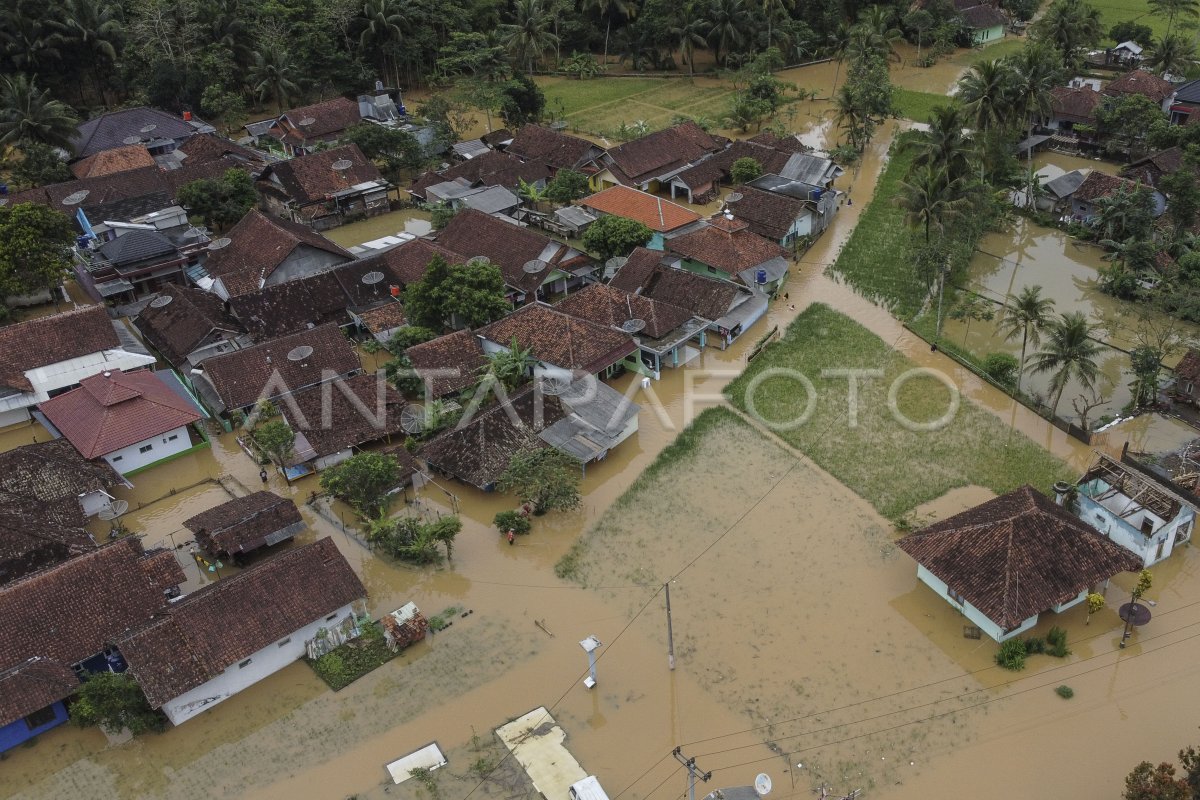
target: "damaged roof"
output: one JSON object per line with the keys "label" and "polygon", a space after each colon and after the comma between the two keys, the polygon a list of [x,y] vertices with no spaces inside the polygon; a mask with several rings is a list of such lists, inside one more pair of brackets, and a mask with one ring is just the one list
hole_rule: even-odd
{"label": "damaged roof", "polygon": [[207,552],[214,555],[244,553],[292,538],[302,529],[304,524],[298,509],[292,500],[267,491],[258,491],[251,494],[230,500],[184,521],[182,525],[195,535],[197,543]]}
{"label": "damaged roof", "polygon": [[637,346],[629,334],[583,319],[563,313],[543,303],[538,302],[521,307],[508,316],[479,329],[479,335],[504,347],[510,347],[514,338],[520,347],[530,350],[533,358],[545,364],[573,371],[595,374],[618,362],[637,351]]}

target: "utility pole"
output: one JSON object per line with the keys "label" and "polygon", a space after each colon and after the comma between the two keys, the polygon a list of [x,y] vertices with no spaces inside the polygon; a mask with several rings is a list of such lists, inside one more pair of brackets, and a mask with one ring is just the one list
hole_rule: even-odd
{"label": "utility pole", "polygon": [[937,318],[935,330],[935,343],[939,342],[942,323],[942,306],[943,300],[945,279],[946,275],[949,271],[949,264],[947,259],[947,263],[941,267],[939,271],[940,275]]}
{"label": "utility pole", "polygon": [[670,595],[670,580],[664,584],[666,604],[668,642],[668,659],[669,669],[673,671],[675,667],[675,663],[673,643],[673,634],[671,610]]}
{"label": "utility pole", "polygon": [[688,772],[688,800],[695,800],[695,784],[697,777],[706,783],[712,776],[711,771],[707,772],[701,772],[695,763],[695,758],[687,758],[682,755],[681,751],[681,747],[676,747],[672,753],[675,758]]}

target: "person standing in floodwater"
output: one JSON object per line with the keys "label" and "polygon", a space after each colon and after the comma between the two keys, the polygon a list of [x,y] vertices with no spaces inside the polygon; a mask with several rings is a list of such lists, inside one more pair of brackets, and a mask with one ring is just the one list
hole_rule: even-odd
{"label": "person standing in floodwater", "polygon": [[514,544],[515,540],[515,534],[513,529],[509,529],[507,533],[507,540],[510,546]]}

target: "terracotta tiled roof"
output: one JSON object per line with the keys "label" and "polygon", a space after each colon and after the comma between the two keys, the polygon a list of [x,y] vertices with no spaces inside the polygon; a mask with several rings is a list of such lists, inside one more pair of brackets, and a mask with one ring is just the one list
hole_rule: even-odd
{"label": "terracotta tiled roof", "polygon": [[662,198],[625,186],[617,185],[580,200],[580,205],[602,212],[635,220],[658,232],[668,232],[695,222],[702,218],[699,214]]}
{"label": "terracotta tiled roof", "polygon": [[[251,405],[263,396],[274,397],[320,383],[335,375],[346,375],[361,369],[361,361],[349,341],[335,325],[324,325],[262,343],[253,347],[214,357],[205,361],[203,367],[206,377],[227,409],[240,408]],[[295,354],[305,356],[296,360],[288,357],[299,348],[312,348],[310,353],[303,350]]]}
{"label": "terracotta tiled roof", "polygon": [[746,222],[735,220],[731,221],[719,216],[710,220],[709,226],[671,239],[666,243],[670,251],[722,271],[732,276],[775,258],[785,256],[788,252],[779,245],[751,232]]}
{"label": "terracotta tiled roof", "polygon": [[641,320],[646,324],[640,334],[651,339],[657,339],[670,334],[693,317],[690,311],[640,295],[627,292],[603,284],[593,284],[571,294],[555,307],[564,313],[610,327],[619,329],[625,323],[631,320]]}
{"label": "terracotta tiled roof", "polygon": [[428,384],[430,396],[436,398],[454,394],[476,384],[480,371],[488,362],[478,337],[469,330],[460,330],[408,348],[405,352],[417,374]]}
{"label": "terracotta tiled roof", "polygon": [[466,261],[465,257],[427,239],[414,239],[376,255],[361,259],[365,263],[371,263],[386,273],[393,282],[405,287],[420,280],[424,275],[430,262],[437,256],[441,256],[448,264],[460,264]]}
{"label": "terracotta tiled roof", "polygon": [[544,163],[537,161],[524,161],[510,154],[496,151],[490,151],[483,155],[455,165],[441,172],[427,172],[418,177],[408,191],[423,198],[428,187],[443,182],[463,178],[474,184],[486,186],[500,186],[515,190],[522,180],[531,184],[550,178],[550,170]]}
{"label": "terracotta tiled roof", "polygon": [[635,292],[650,298],[686,309],[700,318],[715,321],[728,313],[739,290],[728,282],[705,277],[685,270],[666,267],[661,264],[662,253],[639,248],[634,251],[629,260],[616,274],[609,285],[630,292]]}
{"label": "terracotta tiled roof", "polygon": [[261,162],[261,157],[253,151],[223,137],[210,133],[193,135],[178,146],[176,152],[186,155],[185,164],[195,164],[222,161],[228,156],[232,156],[237,159],[249,162]]}
{"label": "terracotta tiled roof", "polygon": [[727,203],[737,218],[747,222],[751,232],[773,241],[779,241],[787,234],[796,219],[807,206],[804,200],[773,192],[769,192],[747,186],[740,189],[741,199]]}
{"label": "terracotta tiled roof", "polygon": [[1102,99],[1102,94],[1086,87],[1075,88],[1060,86],[1051,90],[1052,99],[1051,104],[1053,116],[1070,118],[1076,121],[1095,121],[1095,111]]}
{"label": "terracotta tiled roof", "polygon": [[1200,351],[1189,348],[1174,370],[1175,377],[1178,379],[1182,378],[1186,381],[1200,382]]}
{"label": "terracotta tiled roof", "polygon": [[1121,186],[1132,188],[1136,185],[1135,182],[1117,176],[1109,175],[1098,170],[1092,170],[1072,196],[1076,199],[1087,202],[1112,194]]}
{"label": "terracotta tiled roof", "polygon": [[156,708],[218,676],[221,672],[267,646],[349,604],[366,597],[365,587],[329,537],[279,554],[251,568],[208,585],[177,602],[153,620],[115,640],[152,707]]}
{"label": "terracotta tiled roof", "polygon": [[[544,396],[540,417],[535,411],[535,399],[531,386],[526,386],[509,397],[507,407],[498,403],[479,411],[469,420],[442,433],[425,443],[417,453],[435,468],[481,489],[494,485],[517,453],[549,446],[538,435],[538,431],[550,426],[565,415],[556,397]],[[510,417],[514,414],[522,424],[516,426]]]}
{"label": "terracotta tiled roof", "polygon": [[[0,492],[0,585],[15,580],[26,575],[95,549],[96,543],[84,527],[82,510],[74,497],[61,498],[51,506],[24,496],[10,495]],[[75,516],[72,521],[62,521],[61,517]]]}
{"label": "terracotta tiled roof", "polygon": [[[186,578],[170,550],[145,554],[139,538],[131,536],[34,574],[0,588],[0,670],[9,671],[26,663],[30,658],[43,658],[58,666],[56,674],[78,662],[98,654],[119,635],[151,618],[166,606],[164,591],[183,583]],[[21,702],[6,692],[0,692],[0,703],[7,711],[0,719],[0,726],[11,722],[11,709]],[[59,681],[56,700],[69,695],[74,687]],[[39,692],[36,699],[44,707],[47,695]]]}
{"label": "terracotta tiled roof", "polygon": [[0,327],[0,386],[28,391],[33,388],[23,373],[28,370],[120,347],[120,341],[104,306],[90,306],[82,309],[29,320]]}
{"label": "terracotta tiled roof", "polygon": [[587,158],[594,148],[596,153],[600,152],[600,148],[592,142],[537,125],[525,125],[517,133],[505,151],[523,160],[541,163],[554,170],[563,169],[575,169],[581,166],[580,162]]}
{"label": "terracotta tiled roof", "polygon": [[1103,93],[1110,96],[1119,96],[1125,94],[1139,94],[1147,97],[1156,103],[1160,103],[1172,94],[1174,87],[1171,83],[1147,71],[1139,69],[1127,73],[1104,87]]}
{"label": "terracotta tiled roof", "polygon": [[[96,176],[54,184],[24,191],[10,197],[10,203],[32,202],[48,206],[73,217],[79,207],[88,212],[100,206],[149,195],[161,193],[173,196],[173,190],[159,166],[154,165],[127,170],[122,172]],[[67,205],[62,202],[73,196],[82,197],[77,203]]]}
{"label": "terracotta tiled roof", "polygon": [[403,304],[399,302],[389,301],[376,308],[365,311],[360,315],[364,325],[371,333],[378,333],[407,325],[407,321]]}
{"label": "terracotta tiled roof", "polygon": [[107,112],[81,123],[72,141],[77,156],[85,157],[97,152],[124,146],[126,138],[135,137],[143,140],[158,139],[180,140],[195,134],[200,128],[211,127],[197,118],[188,121],[179,116],[149,107],[138,107]]}
{"label": "terracotta tiled roof", "polygon": [[148,370],[124,373],[120,369],[82,379],[80,387],[40,403],[38,407],[58,430],[87,458],[97,458],[202,419],[192,405],[169,387],[155,374]]}
{"label": "terracotta tiled roof", "polygon": [[17,447],[0,454],[0,497],[21,497],[47,507],[47,511],[62,511],[67,515],[62,518],[80,527],[86,521],[78,501],[79,496],[93,492],[103,492],[123,482],[121,476],[108,464],[101,460],[86,460],[67,439],[55,439]]}
{"label": "terracotta tiled roof", "polygon": [[[272,185],[268,179],[272,175],[277,178],[288,198],[300,205],[324,202],[327,196],[362,183],[384,180],[377,167],[363,155],[356,144],[349,144],[298,157],[267,167],[260,179],[268,186]],[[350,166],[344,169],[334,169],[333,165],[340,162],[349,162]]]}
{"label": "terracotta tiled roof", "polygon": [[724,149],[724,142],[708,134],[693,122],[689,121],[666,129],[649,134],[609,150],[608,155],[612,162],[610,168],[623,184],[636,184],[695,162],[710,154],[717,153]]}
{"label": "terracotta tiled roof", "polygon": [[79,679],[70,667],[42,657],[34,657],[21,664],[0,672],[0,726],[15,721],[32,714],[72,694],[79,683]]}
{"label": "terracotta tiled roof", "polygon": [[1147,185],[1156,186],[1163,175],[1177,171],[1184,167],[1183,150],[1179,147],[1174,147],[1148,155],[1134,162],[1120,171],[1120,176],[1133,180],[1138,180]]}
{"label": "terracotta tiled roof", "polygon": [[294,501],[266,491],[258,491],[246,496],[230,500],[184,521],[183,525],[196,536],[197,543],[207,552],[213,555],[244,553],[291,538],[304,524]]}
{"label": "terracotta tiled roof", "polygon": [[594,375],[637,351],[637,346],[629,335],[598,324],[562,313],[543,303],[532,303],[518,309],[508,316],[479,329],[479,335],[507,348],[515,338],[520,347],[529,349],[533,358],[548,365]]}
{"label": "terracotta tiled roof", "polygon": [[331,323],[338,325],[348,324],[350,320],[347,309],[352,303],[332,270],[233,296],[229,302],[232,312],[256,341],[261,341],[303,331],[315,326]]}
{"label": "terracotta tiled roof", "polygon": [[71,165],[71,172],[78,179],[108,175],[142,167],[155,166],[155,161],[143,144],[133,144],[98,152]]}
{"label": "terracotta tiled roof", "polygon": [[244,330],[242,326],[226,312],[221,299],[211,293],[192,288],[168,284],[160,291],[159,296],[172,298],[166,306],[147,305],[133,322],[149,343],[174,366],[178,367],[186,362],[189,354],[216,332],[216,338],[231,338]]}
{"label": "terracotta tiled roof", "polygon": [[400,417],[406,404],[403,397],[386,382],[384,374],[380,372],[359,375],[334,382],[332,386],[313,387],[292,396],[288,402],[281,403],[281,409],[290,426],[297,432],[295,460],[300,462],[332,455],[349,448],[361,446],[401,432]]}
{"label": "terracotta tiled roof", "polygon": [[1028,618],[1070,599],[1119,572],[1137,570],[1142,560],[1027,485],[902,538],[898,546],[1003,629],[1009,630]]}
{"label": "terracotta tiled roof", "polygon": [[[555,266],[564,266],[571,248],[530,229],[472,209],[464,209],[456,214],[449,224],[438,234],[437,243],[468,259],[475,256],[486,257],[499,267],[506,284],[527,293],[532,293],[544,282]],[[523,265],[534,260],[541,260],[546,263],[545,268],[536,273],[525,273]],[[586,259],[579,253],[580,262]]]}
{"label": "terracotta tiled roof", "polygon": [[229,231],[230,245],[210,252],[205,263],[206,270],[214,277],[220,277],[231,296],[254,291],[300,246],[307,246],[341,257],[348,261],[354,258],[349,252],[304,225],[271,217],[254,208]]}
{"label": "terracotta tiled roof", "polygon": [[[288,110],[280,117],[286,117],[293,126],[303,131],[305,139],[313,139],[338,134],[362,121],[359,107],[356,101],[341,97],[337,97],[318,103]],[[310,118],[315,121],[310,125],[302,126],[301,121]],[[272,128],[272,134],[278,134],[279,128]]]}

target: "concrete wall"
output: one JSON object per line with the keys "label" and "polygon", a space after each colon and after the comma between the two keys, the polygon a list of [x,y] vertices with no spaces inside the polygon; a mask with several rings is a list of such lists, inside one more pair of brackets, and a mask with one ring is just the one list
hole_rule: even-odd
{"label": "concrete wall", "polygon": [[326,251],[300,244],[285,261],[276,268],[266,279],[265,285],[276,285],[300,278],[306,277],[330,270],[336,265],[346,262],[345,258]]}
{"label": "concrete wall", "polygon": [[333,626],[352,613],[352,604],[347,604],[328,616],[311,622],[278,641],[271,643],[240,663],[230,665],[218,676],[196,688],[165,703],[161,708],[173,724],[179,725],[210,707],[228,698],[276,672],[305,655],[305,641],[314,638],[320,628]]}
{"label": "concrete wall", "polygon": [[1006,632],[998,625],[969,603],[953,599],[950,595],[950,590],[947,584],[922,565],[918,565],[918,578],[927,585],[991,638],[998,642],[1002,642],[1029,630],[1035,626],[1038,619],[1038,615],[1031,616],[1022,622],[1017,628]]}
{"label": "concrete wall", "polygon": [[[1173,520],[1164,520],[1143,509],[1129,517],[1122,517],[1080,491],[1078,495],[1079,507],[1078,516],[1110,539],[1141,558],[1146,568],[1169,557],[1177,544],[1190,539],[1196,513],[1186,505]],[[1141,527],[1143,520],[1149,520],[1152,524],[1152,532],[1149,536],[1143,533]]]}
{"label": "concrete wall", "polygon": [[123,475],[190,448],[192,444],[186,426],[182,426],[157,436],[152,437],[109,454],[104,455],[103,459]]}
{"label": "concrete wall", "polygon": [[63,703],[60,701],[53,704],[48,708],[54,716],[47,721],[32,727],[27,718],[18,719],[0,728],[0,754],[33,738],[38,735],[67,721],[68,717]]}

